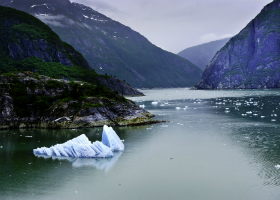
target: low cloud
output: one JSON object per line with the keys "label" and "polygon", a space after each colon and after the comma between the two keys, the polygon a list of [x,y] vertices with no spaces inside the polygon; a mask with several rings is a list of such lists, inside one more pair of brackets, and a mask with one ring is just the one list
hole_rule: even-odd
{"label": "low cloud", "polygon": [[228,34],[218,35],[214,33],[210,33],[208,34],[202,35],[199,40],[201,43],[205,43],[217,40],[225,39],[226,38],[230,38],[234,36],[232,34]]}
{"label": "low cloud", "polygon": [[46,24],[54,26],[66,27],[65,26],[74,24],[75,22],[73,20],[69,19],[62,15],[54,15],[56,16],[50,15],[36,15],[36,17]]}

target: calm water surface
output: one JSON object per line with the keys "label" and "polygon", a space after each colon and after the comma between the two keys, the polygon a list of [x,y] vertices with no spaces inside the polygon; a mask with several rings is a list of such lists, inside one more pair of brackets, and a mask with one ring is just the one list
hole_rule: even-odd
{"label": "calm water surface", "polygon": [[[145,105],[145,109],[156,115],[156,119],[172,121],[168,123],[136,127],[114,128],[121,138],[125,140],[125,151],[117,154],[111,159],[70,159],[37,157],[33,155],[32,149],[44,146],[49,146],[64,142],[85,133],[91,141],[101,140],[102,128],[75,130],[11,130],[0,131],[0,199],[47,199],[92,199],[105,200],[109,199],[132,200],[136,199],[153,200],[180,200],[184,199],[201,200],[280,200],[280,170],[275,167],[280,161],[280,90],[249,90],[227,91],[196,91],[185,89],[167,89],[165,90],[143,90],[146,96],[142,97],[132,98],[138,105]],[[151,101],[157,101],[158,105],[152,105]]]}

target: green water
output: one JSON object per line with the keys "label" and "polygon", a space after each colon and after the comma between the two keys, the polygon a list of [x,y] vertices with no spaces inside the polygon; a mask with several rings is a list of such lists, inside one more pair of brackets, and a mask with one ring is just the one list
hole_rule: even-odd
{"label": "green water", "polygon": [[[124,152],[116,154],[113,158],[105,159],[78,159],[48,158],[33,156],[32,149],[44,146],[49,147],[58,143],[62,143],[83,133],[92,141],[101,140],[102,128],[71,130],[9,130],[0,131],[0,199],[96,199],[100,200],[115,199],[129,200],[140,199],[153,199],[227,200],[280,200],[280,170],[275,167],[280,161],[280,104],[280,90],[249,90],[227,91],[196,91],[185,89],[167,89],[165,90],[142,90],[147,96],[132,99],[139,105],[145,105],[145,109],[156,115],[156,119],[171,121],[168,123],[136,127],[130,127],[114,128],[124,142],[126,148]],[[151,104],[153,100],[160,101],[156,106]]]}

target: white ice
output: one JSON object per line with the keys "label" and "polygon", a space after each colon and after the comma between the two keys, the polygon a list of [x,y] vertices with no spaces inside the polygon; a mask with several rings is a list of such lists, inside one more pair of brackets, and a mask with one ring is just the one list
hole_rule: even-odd
{"label": "white ice", "polygon": [[113,151],[124,151],[124,145],[120,139],[112,128],[105,125],[103,128],[102,142],[98,141],[91,143],[87,137],[83,134],[77,137],[62,144],[58,144],[49,148],[45,147],[34,149],[33,151],[35,155],[56,156],[82,158],[98,158],[113,157]]}
{"label": "white ice", "polygon": [[112,128],[113,127],[109,127],[105,125],[104,125],[103,129],[102,138],[102,143],[108,147],[113,151],[124,151],[124,145],[122,141],[121,141],[119,137],[116,133]]}

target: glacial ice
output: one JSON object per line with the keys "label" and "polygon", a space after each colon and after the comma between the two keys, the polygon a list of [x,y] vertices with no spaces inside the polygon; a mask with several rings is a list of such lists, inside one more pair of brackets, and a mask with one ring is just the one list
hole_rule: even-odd
{"label": "glacial ice", "polygon": [[98,141],[91,143],[87,137],[83,134],[77,137],[62,144],[58,144],[53,146],[49,148],[45,147],[34,149],[33,152],[36,155],[52,156],[63,157],[87,158],[100,158],[113,157],[113,151],[124,151],[124,145],[118,136],[112,128],[105,125],[103,128],[102,142]]}
{"label": "glacial ice", "polygon": [[104,125],[103,129],[102,138],[102,143],[108,147],[113,151],[124,151],[124,145],[116,133],[112,128],[113,127],[109,127],[105,125]]}

